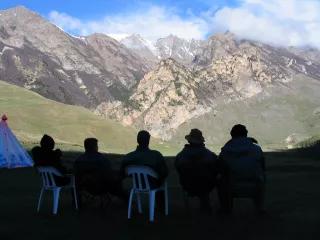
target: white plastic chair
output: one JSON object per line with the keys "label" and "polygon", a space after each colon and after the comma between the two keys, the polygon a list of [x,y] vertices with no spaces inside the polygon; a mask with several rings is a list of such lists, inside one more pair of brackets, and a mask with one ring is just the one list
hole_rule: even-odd
{"label": "white plastic chair", "polygon": [[62,186],[57,186],[54,179],[54,175],[62,177],[63,176],[58,170],[53,167],[37,167],[38,171],[39,172],[42,179],[42,183],[43,183],[40,194],[37,209],[38,213],[40,210],[40,208],[44,191],[52,191],[53,193],[53,214],[57,214],[60,192],[62,188],[73,188],[73,195],[76,209],[78,209],[78,205],[77,198],[75,183],[75,177],[72,175],[68,175],[66,176],[70,177],[70,182],[68,185]]}
{"label": "white plastic chair", "polygon": [[132,218],[131,217],[132,205],[133,196],[136,195],[138,208],[139,213],[142,213],[141,201],[140,194],[149,194],[149,219],[152,223],[154,221],[155,199],[156,192],[160,191],[164,191],[165,199],[165,215],[168,215],[168,191],[167,184],[166,180],[161,187],[157,188],[151,189],[148,177],[150,176],[157,179],[159,175],[153,170],[149,167],[145,166],[137,166],[133,165],[127,167],[127,172],[128,176],[132,176],[133,186],[130,192],[129,202],[128,207],[128,219]]}

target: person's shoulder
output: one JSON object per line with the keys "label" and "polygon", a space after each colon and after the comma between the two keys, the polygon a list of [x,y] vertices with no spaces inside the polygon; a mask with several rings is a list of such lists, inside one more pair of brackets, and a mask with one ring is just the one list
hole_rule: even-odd
{"label": "person's shoulder", "polygon": [[260,145],[256,144],[257,143],[252,143],[251,147],[252,147],[255,151],[260,152],[262,153],[263,151]]}
{"label": "person's shoulder", "polygon": [[150,150],[152,149],[148,150],[151,151],[149,152],[157,156],[162,157],[163,157],[162,153],[160,151],[156,150]]}
{"label": "person's shoulder", "polygon": [[234,143],[233,139],[228,140],[226,143],[225,143],[221,149],[221,150],[225,150],[232,145],[233,145],[233,141]]}
{"label": "person's shoulder", "polygon": [[188,150],[184,147],[181,151],[177,153],[176,158],[181,157],[186,155],[187,151]]}
{"label": "person's shoulder", "polygon": [[130,160],[130,159],[134,158],[134,157],[137,153],[136,154],[136,150],[134,151],[132,151],[124,155],[122,161],[124,162]]}
{"label": "person's shoulder", "polygon": [[214,152],[207,148],[205,148],[208,155],[211,155],[212,158],[217,158],[217,154]]}
{"label": "person's shoulder", "polygon": [[41,147],[40,146],[36,146],[31,149],[32,154],[33,152],[37,152],[41,150]]}
{"label": "person's shoulder", "polygon": [[79,161],[84,161],[86,158],[86,153],[83,153],[76,158],[76,162]]}
{"label": "person's shoulder", "polygon": [[126,157],[130,157],[137,154],[137,151],[135,150],[133,151],[132,151],[124,155]]}
{"label": "person's shoulder", "polygon": [[98,152],[94,153],[96,154],[97,158],[102,159],[108,159],[108,156],[105,154]]}

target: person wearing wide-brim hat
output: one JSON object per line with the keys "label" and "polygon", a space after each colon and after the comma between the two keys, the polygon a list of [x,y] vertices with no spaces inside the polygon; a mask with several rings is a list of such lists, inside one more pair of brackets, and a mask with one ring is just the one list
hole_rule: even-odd
{"label": "person wearing wide-brim hat", "polygon": [[198,129],[192,129],[189,134],[185,136],[185,138],[189,143],[190,144],[204,144],[205,140],[203,136],[201,131]]}
{"label": "person wearing wide-brim hat", "polygon": [[199,197],[200,201],[200,207],[202,212],[207,213],[211,213],[210,197],[210,193],[213,189],[216,183],[217,167],[217,158],[216,154],[212,152],[205,147],[205,140],[202,133],[199,129],[192,129],[189,134],[184,137],[189,142],[184,147],[180,153],[176,157],[175,164],[178,174],[179,172],[180,183],[185,192],[190,196],[194,196]]}

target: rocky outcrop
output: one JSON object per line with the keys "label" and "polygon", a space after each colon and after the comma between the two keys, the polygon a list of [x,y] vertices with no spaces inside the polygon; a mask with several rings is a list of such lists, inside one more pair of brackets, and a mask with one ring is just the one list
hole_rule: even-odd
{"label": "rocky outcrop", "polygon": [[283,48],[277,48],[255,42],[237,39],[230,32],[212,37],[207,43],[200,56],[193,61],[193,67],[187,67],[172,58],[161,61],[156,69],[148,73],[139,83],[127,101],[123,102],[105,102],[99,105],[96,112],[108,118],[114,118],[126,125],[134,125],[140,128],[146,128],[156,137],[168,140],[180,126],[190,120],[201,116],[209,112],[214,112],[218,102],[242,101],[255,96],[270,86],[281,85],[289,86],[295,74],[304,74],[320,80],[320,74],[315,70],[320,69],[316,62],[309,66],[304,59]]}
{"label": "rocky outcrop", "polygon": [[47,21],[37,14],[23,7],[18,7],[0,11],[0,77],[5,81],[19,85],[40,93],[44,96],[61,102],[89,107],[93,107],[103,101],[125,100],[131,90],[150,68],[139,56],[115,40],[102,34],[96,34],[86,37],[73,37]]}
{"label": "rocky outcrop", "polygon": [[136,90],[130,97],[128,101],[123,103],[118,102],[110,103],[103,103],[97,108],[97,112],[104,115],[109,118],[114,118],[126,125],[134,125],[143,127],[149,130],[153,136],[167,140],[170,138],[172,132],[179,126],[186,121],[192,118],[204,114],[212,109],[208,106],[197,96],[198,92],[198,85],[194,80],[194,74],[189,70],[171,59],[161,61],[157,69],[147,74],[140,82]]}
{"label": "rocky outcrop", "polygon": [[197,71],[192,71],[172,59],[162,60],[157,68],[146,75],[139,83],[135,91],[126,102],[106,102],[98,106],[96,112],[103,115],[108,118],[116,119],[126,125],[133,125],[147,129],[156,137],[168,140],[179,126],[193,118],[197,117],[214,110],[217,98],[222,98],[226,101],[238,100],[251,97],[261,92],[263,88],[274,82],[279,82],[284,83],[290,81],[290,75],[283,72],[277,72],[266,65],[255,55],[228,55],[221,59],[215,61],[207,68]]}
{"label": "rocky outcrop", "polygon": [[245,101],[265,91],[270,86],[284,86],[288,88],[296,75],[304,76],[315,81],[320,81],[319,50],[308,48],[286,48],[272,46],[258,42],[240,39],[230,32],[215,35],[206,40],[185,40],[172,35],[158,40],[154,45],[135,34],[126,38],[119,42],[103,34],[97,34],[81,37],[72,36],[24,7],[17,7],[8,10],[0,11],[0,79],[16,84],[37,92],[46,97],[65,103],[84,106],[94,110],[98,114],[117,120],[124,124],[148,129],[153,136],[168,140],[180,126],[190,121],[210,113],[214,115],[218,104],[236,101]]}

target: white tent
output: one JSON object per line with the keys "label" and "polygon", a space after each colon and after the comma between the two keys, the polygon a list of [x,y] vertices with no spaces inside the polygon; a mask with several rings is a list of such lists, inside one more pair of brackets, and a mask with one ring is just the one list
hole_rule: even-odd
{"label": "white tent", "polygon": [[0,126],[0,168],[9,168],[28,167],[33,165],[33,161],[29,154],[27,152],[22,146],[8,126],[6,120],[7,122],[7,118],[4,114],[1,119]]}

